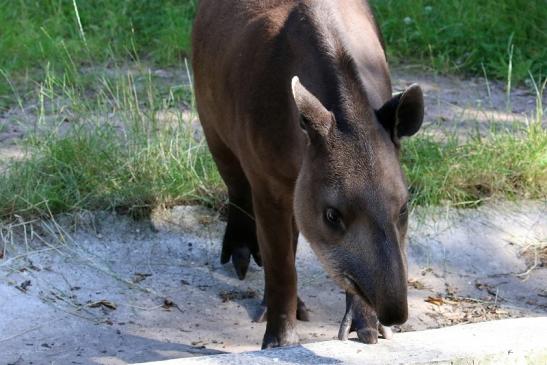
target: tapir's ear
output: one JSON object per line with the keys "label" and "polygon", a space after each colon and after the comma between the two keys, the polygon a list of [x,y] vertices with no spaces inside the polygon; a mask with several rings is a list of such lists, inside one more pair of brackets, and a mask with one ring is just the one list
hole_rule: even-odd
{"label": "tapir's ear", "polygon": [[403,92],[394,96],[387,102],[376,112],[378,119],[383,126],[391,133],[394,138],[398,139],[414,135],[420,128],[422,124],[424,115],[424,107],[423,94],[420,86],[416,84],[412,84]]}
{"label": "tapir's ear", "polygon": [[300,82],[298,77],[294,76],[291,83],[294,100],[300,114],[301,126],[304,130],[311,138],[320,137],[326,137],[334,124],[334,117],[313,94],[306,89]]}

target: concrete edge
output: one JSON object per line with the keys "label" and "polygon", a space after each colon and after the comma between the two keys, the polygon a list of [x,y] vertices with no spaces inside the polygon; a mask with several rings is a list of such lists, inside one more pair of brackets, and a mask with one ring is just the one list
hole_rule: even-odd
{"label": "concrete edge", "polygon": [[547,364],[547,317],[536,317],[504,320],[455,326],[430,330],[396,334],[393,340],[382,340],[376,345],[367,345],[354,341],[329,341],[304,344],[293,347],[262,351],[216,355],[151,362],[145,365],[178,365],[197,364],[201,365],[274,364],[355,364],[363,365],[376,364],[511,364]]}

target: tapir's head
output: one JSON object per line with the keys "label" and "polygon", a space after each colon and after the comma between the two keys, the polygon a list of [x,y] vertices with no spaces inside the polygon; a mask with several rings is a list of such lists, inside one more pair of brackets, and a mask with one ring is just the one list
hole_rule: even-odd
{"label": "tapir's head", "polygon": [[294,77],[292,81],[292,90],[296,106],[300,114],[301,126],[308,138],[308,145],[295,190],[295,217],[300,230],[334,279],[347,290],[362,297],[376,312],[381,323],[388,326],[405,322],[408,316],[407,293],[407,264],[405,240],[408,216],[408,193],[399,158],[399,142],[401,138],[413,135],[420,128],[423,117],[423,96],[419,86],[413,85],[401,94],[395,96],[378,110],[366,107],[366,103],[355,103],[348,99],[336,110],[329,110]]}

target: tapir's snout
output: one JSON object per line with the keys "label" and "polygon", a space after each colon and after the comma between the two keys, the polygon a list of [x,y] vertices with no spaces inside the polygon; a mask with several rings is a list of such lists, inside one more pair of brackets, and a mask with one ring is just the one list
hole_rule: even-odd
{"label": "tapir's snout", "polygon": [[398,325],[402,324],[406,322],[408,318],[408,306],[407,301],[405,296],[404,300],[399,301],[392,303],[387,304],[383,304],[380,308],[377,308],[377,315],[379,320],[382,325],[387,326]]}
{"label": "tapir's snout", "polygon": [[408,318],[408,311],[406,257],[395,240],[395,243],[384,243],[382,247],[391,247],[394,249],[381,249],[376,252],[376,256],[371,260],[369,259],[372,255],[366,257],[355,255],[344,276],[351,280],[346,280],[353,292],[361,297],[375,312],[380,323],[385,326],[399,325],[405,323]]}
{"label": "tapir's snout", "polygon": [[[408,306],[406,280],[404,282],[405,286],[399,285],[392,282],[390,286],[384,286],[379,290],[368,291],[365,295],[359,288],[359,293],[363,300],[373,307],[381,324],[385,326],[399,325],[405,323],[408,318]],[[385,288],[387,290],[380,290]],[[360,288],[363,286],[359,285]]]}
{"label": "tapir's snout", "polygon": [[408,319],[407,277],[402,260],[392,260],[392,266],[388,270],[380,287],[376,287],[375,305],[378,318],[382,325],[387,326],[402,324]]}

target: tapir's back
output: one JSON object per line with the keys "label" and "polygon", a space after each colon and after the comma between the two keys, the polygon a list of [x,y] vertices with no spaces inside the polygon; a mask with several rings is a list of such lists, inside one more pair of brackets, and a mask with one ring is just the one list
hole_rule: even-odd
{"label": "tapir's back", "polygon": [[[193,33],[193,64],[197,105],[201,121],[210,147],[223,143],[239,158],[252,169],[273,170],[282,166],[276,162],[269,166],[261,166],[260,156],[275,156],[284,161],[282,169],[292,175],[297,174],[298,162],[291,170],[291,161],[296,161],[301,138],[290,124],[292,111],[287,94],[290,89],[290,73],[282,63],[290,63],[286,57],[278,62],[273,61],[272,52],[276,52],[274,42],[283,33],[281,29],[296,2],[277,0],[264,1],[252,0],[204,0],[200,2]],[[267,146],[260,141],[266,137],[272,143]]]}
{"label": "tapir's back", "polygon": [[[227,146],[237,155],[275,158],[284,161],[284,170],[293,162],[295,169],[291,174],[297,173],[298,161],[305,143],[297,122],[298,116],[290,95],[290,79],[296,75],[327,107],[334,103],[329,96],[332,90],[332,69],[337,67],[329,64],[329,47],[336,48],[342,43],[354,57],[362,79],[367,79],[364,86],[373,107],[378,107],[391,96],[390,82],[384,52],[376,26],[365,0],[346,0],[342,2],[327,0],[201,0],[193,32],[193,63],[196,96],[199,114],[207,135],[212,135]],[[210,145],[213,138],[208,138]]]}

